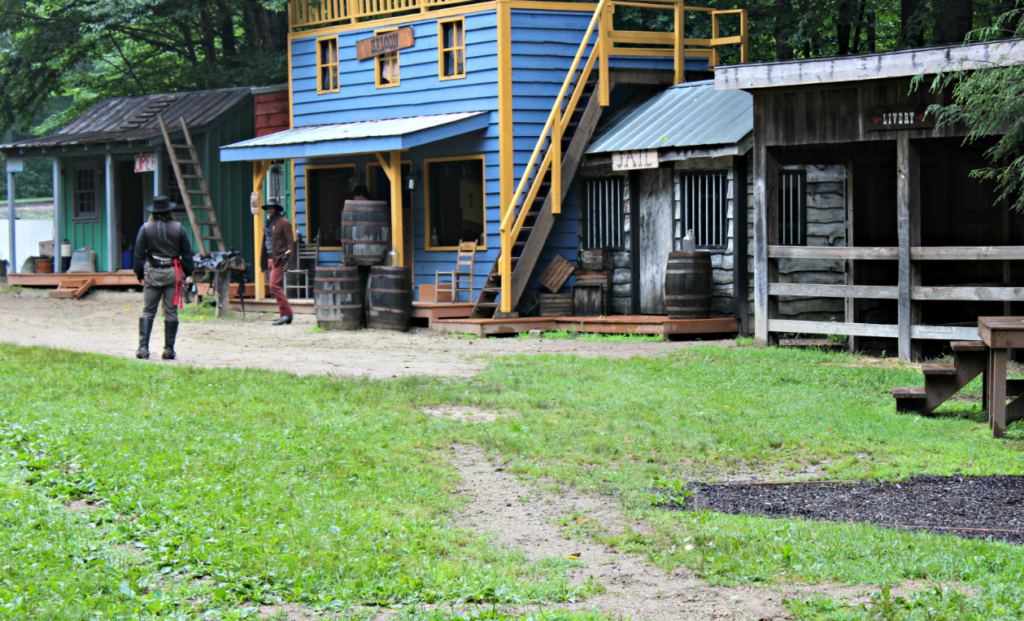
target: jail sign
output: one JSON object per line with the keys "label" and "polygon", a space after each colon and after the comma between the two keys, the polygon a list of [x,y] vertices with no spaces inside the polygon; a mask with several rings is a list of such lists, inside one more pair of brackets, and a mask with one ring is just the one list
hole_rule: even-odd
{"label": "jail sign", "polygon": [[357,60],[364,60],[414,46],[415,41],[413,27],[406,27],[394,31],[383,33],[374,37],[356,42]]}
{"label": "jail sign", "polygon": [[628,170],[651,169],[658,168],[659,164],[658,154],[657,150],[644,150],[640,151],[636,151],[616,152],[612,153],[612,169],[618,171]]}
{"label": "jail sign", "polygon": [[926,109],[921,108],[917,109],[895,109],[877,110],[870,112],[865,120],[865,128],[869,131],[881,131],[911,129],[927,129],[934,128],[934,118],[926,114]]}

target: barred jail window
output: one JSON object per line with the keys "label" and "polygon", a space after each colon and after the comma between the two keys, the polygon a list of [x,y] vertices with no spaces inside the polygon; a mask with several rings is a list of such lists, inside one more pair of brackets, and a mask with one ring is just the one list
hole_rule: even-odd
{"label": "barred jail window", "polygon": [[801,246],[806,245],[807,215],[806,194],[806,171],[780,171],[778,180],[779,186],[779,245]]}
{"label": "barred jail window", "polygon": [[585,179],[582,184],[583,198],[583,207],[580,240],[583,249],[618,248],[623,246],[623,192],[625,177],[615,176],[595,179]]}
{"label": "barred jail window", "polygon": [[728,245],[728,198],[729,182],[727,169],[718,171],[680,172],[677,177],[677,198],[681,213],[682,230],[676,233],[680,240],[687,232],[692,229],[697,248],[702,250],[725,249]]}

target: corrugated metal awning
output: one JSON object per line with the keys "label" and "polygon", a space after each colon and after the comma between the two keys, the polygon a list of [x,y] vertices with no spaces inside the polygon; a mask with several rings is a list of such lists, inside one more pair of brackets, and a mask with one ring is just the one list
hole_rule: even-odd
{"label": "corrugated metal awning", "polygon": [[285,159],[402,150],[485,128],[489,123],[488,112],[468,112],[305,127],[291,129],[233,144],[220,147],[221,161],[247,161],[273,159]]}
{"label": "corrugated metal awning", "polygon": [[647,97],[635,101],[616,114],[599,128],[587,151],[589,155],[604,153],[672,148],[706,147],[716,145],[738,145],[753,133],[753,96],[743,91],[715,91],[714,80],[679,84]]}

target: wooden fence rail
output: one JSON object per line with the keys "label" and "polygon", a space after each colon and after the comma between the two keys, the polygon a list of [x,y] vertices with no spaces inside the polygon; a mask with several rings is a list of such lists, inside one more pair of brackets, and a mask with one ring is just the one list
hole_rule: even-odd
{"label": "wooden fence rail", "polygon": [[[804,297],[853,299],[900,300],[900,286],[784,283],[768,281],[768,297]],[[771,317],[768,321],[768,332],[775,333],[820,334],[866,337],[900,338],[899,324],[878,324],[792,320]],[[774,245],[768,247],[768,260],[787,259],[843,260],[854,261],[899,261],[899,247],[819,247]],[[909,288],[909,299],[914,302],[927,301],[1024,301],[1024,287],[984,285],[971,286],[913,286]],[[932,261],[971,261],[986,260],[997,261],[1024,260],[1024,246],[1000,246],[966,247],[910,247],[911,262]],[[909,329],[910,338],[920,340],[975,340],[979,338],[976,326],[945,326],[911,325]]]}

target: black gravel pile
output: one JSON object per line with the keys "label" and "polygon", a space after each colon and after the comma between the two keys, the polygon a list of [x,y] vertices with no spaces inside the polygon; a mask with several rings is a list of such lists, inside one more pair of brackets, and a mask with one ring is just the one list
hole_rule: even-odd
{"label": "black gravel pile", "polygon": [[970,538],[993,538],[1024,545],[1024,476],[949,477],[939,476],[917,476],[901,482],[876,482],[774,485],[754,484],[690,484],[687,489],[693,494],[667,506],[677,510],[701,508],[723,513],[842,522],[864,522],[886,527],[928,531]]}

